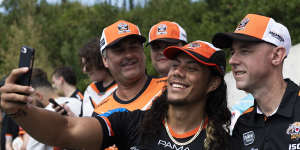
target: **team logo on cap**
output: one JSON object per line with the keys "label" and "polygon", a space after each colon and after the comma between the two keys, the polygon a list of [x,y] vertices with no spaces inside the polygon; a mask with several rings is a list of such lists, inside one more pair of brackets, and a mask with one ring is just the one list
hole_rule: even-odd
{"label": "team logo on cap", "polygon": [[167,29],[167,26],[164,24],[160,24],[157,29],[157,35],[167,34],[167,30],[166,32]]}
{"label": "team logo on cap", "polygon": [[245,146],[247,146],[253,143],[255,139],[255,135],[253,131],[248,131],[250,132],[243,133],[243,142]]}
{"label": "team logo on cap", "polygon": [[240,23],[236,29],[236,31],[243,30],[250,20],[248,19],[250,18],[244,18]]}
{"label": "team logo on cap", "polygon": [[117,33],[123,33],[130,32],[129,27],[128,25],[124,23],[120,23],[119,25],[118,23],[118,28],[119,32]]}
{"label": "team logo on cap", "polygon": [[290,135],[292,140],[296,140],[300,139],[300,122],[295,122],[292,124],[290,124],[286,132],[289,136]]}
{"label": "team logo on cap", "polygon": [[200,43],[190,43],[188,47],[186,47],[192,49],[201,47]]}

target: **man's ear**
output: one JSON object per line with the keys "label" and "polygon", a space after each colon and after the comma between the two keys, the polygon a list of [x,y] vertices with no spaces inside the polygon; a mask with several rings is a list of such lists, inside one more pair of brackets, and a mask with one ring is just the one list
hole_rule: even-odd
{"label": "man's ear", "polygon": [[282,64],[283,61],[286,57],[286,49],[284,47],[280,46],[281,47],[275,47],[273,50],[272,60],[272,64],[276,66],[280,64]]}
{"label": "man's ear", "polygon": [[207,90],[207,93],[211,92],[215,90],[220,86],[221,82],[221,78],[219,76],[216,76],[212,77],[212,78],[209,83],[209,86]]}
{"label": "man's ear", "polygon": [[59,77],[58,78],[61,84],[64,82],[64,78],[61,76]]}
{"label": "man's ear", "polygon": [[37,91],[36,90],[33,94],[34,101],[42,101],[44,97],[43,96],[42,94]]}
{"label": "man's ear", "polygon": [[108,68],[108,61],[107,63],[108,59],[107,56],[108,58],[107,53],[106,51],[106,56],[103,56],[101,55],[103,63],[106,68]]}

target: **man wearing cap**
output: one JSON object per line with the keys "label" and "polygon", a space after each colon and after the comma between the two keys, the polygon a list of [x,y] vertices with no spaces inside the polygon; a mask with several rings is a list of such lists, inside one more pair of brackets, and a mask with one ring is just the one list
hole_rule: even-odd
{"label": "man wearing cap", "polygon": [[94,112],[93,116],[105,113],[109,111],[119,111],[119,108],[125,108],[129,110],[134,110],[139,109],[144,110],[149,109],[151,105],[153,100],[162,93],[162,89],[166,84],[166,78],[154,78],[147,76],[146,71],[146,57],[144,53],[143,43],[147,40],[141,34],[139,30],[138,26],[124,20],[120,20],[109,26],[104,28],[100,41],[100,49],[102,56],[104,65],[109,69],[118,86],[118,89],[96,106]]}
{"label": "man wearing cap", "polygon": [[180,25],[175,22],[166,21],[162,21],[152,26],[149,32],[149,40],[146,46],[150,45],[151,47],[151,61],[154,68],[159,75],[160,76],[167,76],[169,69],[171,66],[171,61],[166,58],[163,54],[163,51],[166,47],[171,46],[182,46],[186,44],[187,44],[187,37],[186,32]]}
{"label": "man wearing cap", "polygon": [[255,99],[254,106],[251,107],[241,115],[236,124],[233,131],[233,137],[236,143],[234,145],[239,147],[236,149],[247,149],[251,150],[264,149],[281,150],[286,149],[293,150],[299,149],[300,145],[300,114],[300,109],[300,95],[299,88],[295,83],[288,79],[283,79],[282,71],[284,59],[288,56],[291,45],[291,41],[288,29],[283,25],[268,17],[254,14],[248,14],[241,22],[233,33],[217,33],[213,39],[213,43],[216,47],[223,48],[231,48],[231,57],[228,63],[232,66],[232,70],[236,83],[236,87],[252,94]]}
{"label": "man wearing cap", "polygon": [[[120,150],[136,149],[143,150],[163,149],[166,150],[178,149],[187,150],[199,150],[203,149],[210,150],[228,149],[230,145],[228,143],[229,139],[228,128],[231,116],[227,107],[226,92],[226,84],[224,80],[224,73],[226,64],[225,53],[211,44],[203,41],[196,41],[181,47],[173,46],[165,49],[164,54],[167,58],[172,59],[174,62],[168,75],[167,91],[155,100],[151,108],[146,111],[137,110],[129,112],[123,108],[123,112],[107,113],[93,117],[74,118],[60,115],[56,113],[34,107],[29,104],[23,105],[17,102],[29,102],[33,99],[31,97],[18,94],[19,93],[31,94],[35,90],[30,87],[17,85],[14,82],[18,76],[28,71],[28,68],[21,68],[13,70],[7,79],[6,83],[0,90],[2,94],[2,100],[1,105],[5,112],[14,116],[14,119],[31,135],[42,142],[63,147],[76,148],[82,148],[91,150],[105,147],[112,144],[116,144]],[[51,127],[55,125],[55,129]]]}

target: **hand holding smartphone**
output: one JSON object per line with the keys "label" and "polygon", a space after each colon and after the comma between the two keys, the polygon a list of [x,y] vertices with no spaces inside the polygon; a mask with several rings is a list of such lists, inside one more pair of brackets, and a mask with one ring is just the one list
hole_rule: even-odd
{"label": "hand holding smartphone", "polygon": [[[33,67],[34,62],[34,58],[35,50],[33,48],[29,48],[29,47],[24,46],[20,48],[19,64],[18,68],[24,67],[28,67],[29,69],[30,70],[26,73],[22,75],[17,79],[16,84],[27,86],[30,86],[31,82],[32,69]],[[14,102],[16,103],[23,104],[27,104],[24,102]],[[28,94],[20,93],[19,94],[27,95]]]}
{"label": "hand holding smartphone", "polygon": [[62,110],[64,111],[60,114],[65,115],[67,115],[67,111],[65,110],[63,106],[59,105],[54,99],[50,98],[49,101],[52,105],[53,103],[53,108],[54,108],[58,107],[57,113],[58,112]]}

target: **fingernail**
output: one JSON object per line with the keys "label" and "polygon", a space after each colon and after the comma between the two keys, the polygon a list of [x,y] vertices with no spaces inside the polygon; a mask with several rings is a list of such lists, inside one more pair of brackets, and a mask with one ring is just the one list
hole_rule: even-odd
{"label": "fingernail", "polygon": [[33,102],[33,97],[29,96],[28,95],[27,100],[29,103]]}
{"label": "fingernail", "polygon": [[29,92],[32,92],[30,93],[34,92],[34,88],[30,87],[29,90]]}
{"label": "fingernail", "polygon": [[26,67],[21,68],[25,71],[26,71],[30,68]]}

